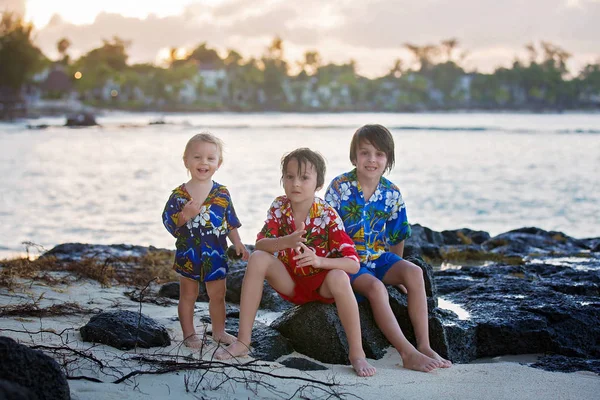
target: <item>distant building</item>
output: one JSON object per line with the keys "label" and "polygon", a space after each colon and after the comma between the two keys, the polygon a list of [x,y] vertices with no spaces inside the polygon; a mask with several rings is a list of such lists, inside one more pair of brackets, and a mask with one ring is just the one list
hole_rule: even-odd
{"label": "distant building", "polygon": [[47,76],[45,80],[39,85],[42,92],[42,97],[59,98],[68,97],[73,90],[74,85],[70,76],[62,69],[53,69]]}

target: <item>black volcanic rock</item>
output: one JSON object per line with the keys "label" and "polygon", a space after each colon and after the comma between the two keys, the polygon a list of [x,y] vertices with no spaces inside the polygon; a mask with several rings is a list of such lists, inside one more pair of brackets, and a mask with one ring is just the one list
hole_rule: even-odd
{"label": "black volcanic rock", "polygon": [[62,369],[54,359],[38,350],[34,350],[7,337],[0,337],[0,398],[13,399],[67,400],[71,399],[68,382]]}
{"label": "black volcanic rock", "polygon": [[119,349],[126,350],[131,349],[137,346],[144,348],[169,346],[171,342],[166,328],[151,318],[143,314],[124,310],[120,310],[113,312],[106,312],[93,316],[87,324],[79,329],[83,340],[84,341],[105,344]]}

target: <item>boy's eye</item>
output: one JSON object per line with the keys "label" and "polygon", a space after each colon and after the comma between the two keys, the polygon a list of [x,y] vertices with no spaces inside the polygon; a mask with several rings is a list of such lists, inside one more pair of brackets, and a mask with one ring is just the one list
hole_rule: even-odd
{"label": "boy's eye", "polygon": [[304,180],[308,180],[311,178],[307,175],[303,175],[302,178]]}
{"label": "boy's eye", "polygon": [[380,151],[375,154],[379,157],[381,157],[385,156],[385,153]]}

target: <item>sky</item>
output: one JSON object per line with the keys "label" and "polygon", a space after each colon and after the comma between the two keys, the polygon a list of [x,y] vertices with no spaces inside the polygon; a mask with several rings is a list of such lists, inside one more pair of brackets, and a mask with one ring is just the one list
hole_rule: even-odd
{"label": "sky", "polygon": [[116,35],[131,42],[128,52],[131,62],[162,62],[171,47],[191,49],[204,42],[224,55],[232,48],[246,58],[261,56],[276,35],[282,38],[284,46],[284,58],[293,64],[302,59],[304,52],[318,50],[324,62],[344,63],[354,59],[359,73],[372,78],[388,72],[396,59],[401,58],[406,67],[414,61],[404,46],[405,42],[419,45],[438,44],[443,40],[455,37],[459,44],[458,54],[466,51],[462,64],[467,70],[490,72],[499,66],[510,66],[516,57],[526,59],[525,44],[550,41],[573,54],[568,66],[576,74],[585,64],[600,61],[600,0],[280,0],[104,0],[100,1],[60,0],[0,0],[0,12],[9,10],[20,13],[35,26],[35,42],[50,59],[58,58],[56,43],[65,36],[72,44],[69,53],[73,59],[102,44],[102,39],[109,39]]}

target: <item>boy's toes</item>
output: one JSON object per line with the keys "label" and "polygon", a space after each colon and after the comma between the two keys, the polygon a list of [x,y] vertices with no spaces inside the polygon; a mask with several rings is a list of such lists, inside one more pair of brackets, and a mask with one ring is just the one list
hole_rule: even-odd
{"label": "boy's toes", "polygon": [[367,362],[366,358],[357,358],[359,359],[350,360],[353,368],[358,376],[363,377],[368,377],[373,376],[376,372],[376,368],[372,366]]}
{"label": "boy's toes", "polygon": [[183,343],[186,347],[194,349],[198,349],[202,348],[205,343],[206,345],[205,338],[200,336],[197,334],[192,334],[184,339]]}
{"label": "boy's toes", "polygon": [[215,358],[220,360],[224,360],[232,358],[240,357],[244,357],[248,355],[249,351],[249,347],[243,343],[239,341],[235,341],[235,342],[228,346],[224,348],[220,348],[216,350],[215,354]]}

